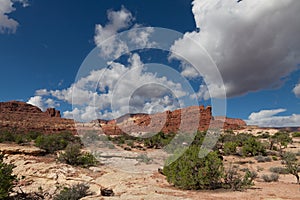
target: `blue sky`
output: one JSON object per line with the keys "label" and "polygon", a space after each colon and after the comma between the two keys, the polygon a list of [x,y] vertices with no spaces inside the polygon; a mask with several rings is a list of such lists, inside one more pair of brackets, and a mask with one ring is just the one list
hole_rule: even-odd
{"label": "blue sky", "polygon": [[[197,0],[191,1],[181,0],[163,1],[143,0],[110,1],[98,0],[83,1],[57,0],[0,0],[0,63],[1,69],[0,78],[1,90],[0,101],[19,100],[31,103],[44,109],[49,106],[60,109],[64,116],[87,121],[94,118],[111,118],[123,114],[127,111],[140,112],[153,112],[192,105],[196,103],[187,87],[191,87],[200,104],[211,105],[211,99],[218,99],[224,90],[227,97],[227,116],[245,119],[250,124],[257,124],[263,126],[300,126],[300,88],[299,83],[300,43],[299,36],[300,26],[298,22],[300,5],[298,0],[285,1],[275,0],[268,2],[244,0],[239,3],[233,0]],[[121,49],[121,54],[110,60],[110,68],[104,72],[99,70],[109,66],[87,66],[81,63],[101,56],[104,50],[108,53],[101,42],[113,35],[136,28],[140,28],[131,39],[135,39],[143,49],[156,47],[150,40],[151,34],[159,32],[159,30],[145,27],[161,27],[181,33],[181,37],[176,38],[172,44],[169,52],[149,50],[126,52],[126,49]],[[191,39],[200,44],[207,52],[206,57],[199,56],[203,50],[191,43]],[[120,47],[117,41],[106,41],[109,47]],[[215,63],[222,81],[211,71]],[[80,79],[85,84],[97,83],[96,90],[92,92],[94,85],[79,86]],[[146,66],[149,61],[162,64],[157,66]],[[99,54],[88,56],[97,46]],[[208,56],[214,61],[210,64],[204,63]],[[224,113],[214,110],[215,115]],[[200,76],[193,67],[201,71]],[[177,52],[180,56],[175,55],[170,52]],[[132,95],[124,98],[130,91]],[[129,98],[130,105],[125,104]],[[116,82],[122,86],[116,87]],[[146,46],[141,46],[144,41]]]}

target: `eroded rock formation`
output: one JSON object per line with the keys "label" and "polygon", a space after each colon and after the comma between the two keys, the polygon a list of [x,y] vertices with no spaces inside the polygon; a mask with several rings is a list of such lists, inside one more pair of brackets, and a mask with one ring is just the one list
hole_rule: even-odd
{"label": "eroded rock formation", "polygon": [[206,130],[210,127],[212,128],[237,129],[246,125],[245,122],[239,119],[234,119],[218,117],[214,118],[212,115],[212,108],[209,106],[205,108],[204,106],[194,106],[176,110],[153,114],[145,114],[141,113],[135,114],[128,114],[113,120],[104,120],[100,119],[87,123],[76,123],[76,127],[73,120],[61,118],[60,111],[50,108],[44,112],[32,105],[22,102],[13,101],[0,103],[0,129],[7,129],[20,132],[37,131],[47,133],[52,133],[66,131],[77,133],[77,130],[97,130],[108,135],[119,135],[125,133],[135,134],[154,133],[161,132],[168,133],[181,131],[184,132],[193,132],[197,130],[201,131]]}
{"label": "eroded rock formation", "polygon": [[0,102],[0,130],[8,130],[12,131],[21,132],[36,131],[46,133],[52,133],[64,131],[67,131],[75,133],[76,131],[74,121],[69,119],[64,119],[60,117],[60,111],[58,111],[53,108],[48,109],[44,112],[37,107],[23,102],[15,101],[8,102]]}

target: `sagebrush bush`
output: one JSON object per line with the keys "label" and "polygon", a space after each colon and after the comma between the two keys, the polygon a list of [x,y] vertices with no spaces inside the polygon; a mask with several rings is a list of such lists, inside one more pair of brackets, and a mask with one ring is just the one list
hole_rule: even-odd
{"label": "sagebrush bush", "polygon": [[256,162],[270,162],[273,160],[271,158],[267,156],[263,156],[259,155],[260,156],[256,156],[255,159],[256,160],[258,161]]}
{"label": "sagebrush bush", "polygon": [[279,175],[277,173],[273,173],[269,175],[265,174],[262,175],[262,179],[266,182],[277,182],[279,178]]}
{"label": "sagebrush bush", "polygon": [[3,162],[3,158],[4,158],[3,154],[0,153],[0,199],[6,199],[11,191],[14,185],[14,183],[16,180],[16,176],[12,174],[13,172],[14,165],[10,164],[7,164]]}
{"label": "sagebrush bush", "polygon": [[286,168],[282,167],[272,167],[268,170],[271,172],[279,174],[289,174],[288,170]]}
{"label": "sagebrush bush", "polygon": [[85,184],[79,183],[81,184],[77,184],[70,187],[66,187],[62,190],[61,190],[59,194],[55,195],[53,198],[53,200],[78,200],[86,196],[91,195],[91,193],[89,191],[89,186]]}

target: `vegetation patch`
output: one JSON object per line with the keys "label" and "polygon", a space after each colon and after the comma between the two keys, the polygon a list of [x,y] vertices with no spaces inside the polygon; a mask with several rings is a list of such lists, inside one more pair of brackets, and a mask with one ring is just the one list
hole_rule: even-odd
{"label": "vegetation patch", "polygon": [[81,145],[79,144],[77,144],[69,143],[64,152],[59,154],[58,159],[58,160],[67,164],[75,166],[88,167],[96,165],[98,162],[96,158],[90,153],[86,152],[82,153],[81,150]]}
{"label": "vegetation patch", "polygon": [[35,141],[35,145],[40,148],[45,150],[48,153],[54,153],[55,151],[62,150],[66,148],[68,144],[73,143],[75,143],[80,144],[81,142],[79,137],[77,137],[70,133],[64,132],[66,133],[52,134],[44,134],[37,137]]}
{"label": "vegetation patch", "polygon": [[14,183],[16,180],[16,176],[11,173],[13,173],[13,169],[15,166],[11,164],[7,164],[3,162],[4,155],[0,153],[0,199],[5,199],[8,197],[10,192],[11,192],[14,185]]}
{"label": "vegetation patch", "polygon": [[279,178],[279,175],[277,173],[273,173],[269,175],[265,174],[262,175],[262,179],[266,182],[277,182]]}
{"label": "vegetation patch", "polygon": [[93,193],[89,192],[89,186],[85,184],[81,183],[79,184],[77,184],[70,187],[66,187],[61,190],[58,194],[54,196],[53,200],[78,200],[84,197],[88,196],[92,194]]}

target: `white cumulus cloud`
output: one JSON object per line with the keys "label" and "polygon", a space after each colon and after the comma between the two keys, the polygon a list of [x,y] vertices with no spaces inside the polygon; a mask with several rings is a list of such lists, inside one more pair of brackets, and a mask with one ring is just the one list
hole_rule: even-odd
{"label": "white cumulus cloud", "polygon": [[[147,71],[138,54],[132,54],[128,60],[128,67],[120,63],[112,62],[109,68],[91,71],[89,75],[83,77],[73,84],[68,88],[60,90],[37,90],[36,94],[43,95],[58,99],[73,105],[73,110],[63,112],[64,117],[73,118],[79,121],[90,121],[97,118],[110,119],[119,117],[130,112],[141,113],[152,113],[158,111],[173,110],[184,104],[180,99],[187,95],[180,83],[175,80],[171,80],[164,76]],[[43,99],[39,95],[30,99],[31,103],[40,107],[45,108]],[[47,105],[51,102],[49,101]]]}
{"label": "white cumulus cloud", "polygon": [[[186,58],[194,63],[200,63],[202,76],[205,78],[208,88],[212,88],[209,92],[212,97],[218,94],[222,84],[215,76],[210,67],[203,62],[203,54],[201,54],[202,49],[197,44],[205,48],[217,66],[223,79],[228,98],[267,88],[275,88],[281,85],[284,78],[294,71],[298,69],[297,65],[300,57],[300,42],[299,38],[300,26],[299,20],[300,16],[300,1],[294,0],[274,0],[270,1],[252,0],[244,0],[238,3],[233,0],[194,0],[193,5],[193,12],[197,27],[199,31],[185,33],[184,37],[176,41],[171,50],[177,53],[182,57],[171,55],[179,59]],[[189,77],[191,74],[184,71],[183,75]],[[191,39],[195,41],[191,43]]]}
{"label": "white cumulus cloud", "polygon": [[49,98],[45,98],[41,96],[34,96],[30,98],[27,102],[29,104],[36,106],[42,110],[43,111],[44,111],[48,108],[53,108],[58,107],[61,105],[54,100]]}
{"label": "white cumulus cloud", "polygon": [[17,28],[19,24],[16,20],[10,17],[9,18],[9,14],[15,11],[17,9],[13,6],[17,3],[19,3],[24,7],[25,7],[29,5],[27,0],[1,0],[0,3],[0,33],[15,33]]}
{"label": "white cumulus cloud", "polygon": [[[134,23],[135,19],[130,11],[129,11],[123,6],[120,11],[108,10],[107,15],[108,21],[106,25],[97,24],[95,28],[95,32],[94,41],[100,51],[101,56],[104,58],[113,60],[119,57],[124,54],[129,53],[129,46],[136,49],[147,48],[153,47],[156,45],[154,42],[150,42],[149,39],[150,35],[152,34],[154,30],[152,27],[142,28],[142,26],[138,24]],[[125,42],[121,36],[117,35],[119,32],[128,30],[129,28],[133,29],[126,35]]]}

